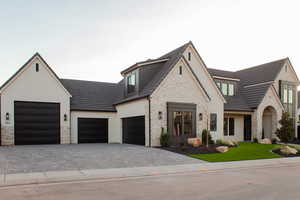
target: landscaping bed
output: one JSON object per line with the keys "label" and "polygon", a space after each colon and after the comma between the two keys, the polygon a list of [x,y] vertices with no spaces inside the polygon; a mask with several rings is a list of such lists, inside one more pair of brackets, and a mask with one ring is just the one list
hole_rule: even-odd
{"label": "landscaping bed", "polygon": [[209,145],[209,147],[203,145],[199,147],[194,147],[190,145],[187,146],[183,147],[178,146],[170,147],[161,147],[162,149],[176,153],[183,154],[183,155],[200,154],[218,154],[221,153],[217,151],[216,148],[217,147],[221,145]]}
{"label": "landscaping bed", "polygon": [[279,148],[272,150],[272,152],[279,155],[283,157],[299,157],[300,155],[300,151],[299,151],[295,154],[290,154],[286,155],[288,154],[283,154],[280,150]]}

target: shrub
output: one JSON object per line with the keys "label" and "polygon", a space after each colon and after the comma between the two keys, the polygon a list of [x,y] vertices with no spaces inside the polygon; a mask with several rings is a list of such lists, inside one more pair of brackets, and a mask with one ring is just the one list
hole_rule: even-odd
{"label": "shrub", "polygon": [[217,139],[216,142],[217,145],[223,145],[223,141],[221,139]]}
{"label": "shrub", "polygon": [[276,134],[282,142],[287,143],[293,140],[294,139],[293,134],[294,134],[293,119],[291,118],[290,117],[288,112],[284,112],[280,121],[279,122],[281,126],[278,130],[277,128]]}
{"label": "shrub", "polygon": [[206,145],[207,143],[208,140],[208,144],[214,144],[214,140],[213,142],[210,132],[208,130],[204,129],[202,132],[202,143]]}
{"label": "shrub", "polygon": [[258,143],[258,139],[255,137],[254,139],[253,137],[253,142],[256,143]]}
{"label": "shrub", "polygon": [[162,131],[160,138],[160,143],[162,147],[169,147],[170,145],[170,134],[167,133]]}
{"label": "shrub", "polygon": [[276,138],[272,138],[271,142],[273,143],[271,144],[277,144],[277,139]]}

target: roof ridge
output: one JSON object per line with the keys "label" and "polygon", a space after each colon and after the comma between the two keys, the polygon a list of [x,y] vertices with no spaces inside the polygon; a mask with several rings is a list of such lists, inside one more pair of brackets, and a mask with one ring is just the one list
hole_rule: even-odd
{"label": "roof ridge", "polygon": [[118,85],[118,83],[105,82],[97,81],[84,80],[78,79],[74,79],[62,78],[59,80],[63,80],[76,81],[85,82],[98,83],[107,84],[111,84]]}
{"label": "roof ridge", "polygon": [[240,70],[234,71],[236,72],[240,72],[252,69],[258,68],[264,66],[262,65],[266,65],[270,64],[275,63],[286,60],[287,59],[289,58],[287,57],[285,58],[284,58],[268,62],[254,66],[245,68]]}

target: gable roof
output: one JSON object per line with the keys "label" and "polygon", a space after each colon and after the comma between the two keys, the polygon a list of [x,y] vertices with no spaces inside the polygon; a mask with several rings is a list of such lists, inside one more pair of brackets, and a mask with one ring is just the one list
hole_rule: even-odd
{"label": "gable roof", "polygon": [[111,83],[97,82],[91,81],[87,81],[67,79],[60,79],[66,88],[70,91],[72,95],[71,102],[71,110],[76,111],[84,110],[87,111],[93,111],[112,112],[116,112],[115,108],[112,104],[117,98],[119,94],[120,90],[117,86],[119,84]]}
{"label": "gable roof", "polygon": [[5,88],[5,87],[9,85],[9,83],[13,81],[18,75],[18,74],[22,72],[34,58],[38,57],[46,66],[49,70],[54,76],[55,78],[65,91],[70,97],[72,96],[68,90],[64,87],[63,83],[62,83],[57,75],[48,64],[38,52],[37,52],[16,72],[0,87],[0,94]]}
{"label": "gable roof", "polygon": [[237,92],[234,96],[230,97],[225,97],[228,103],[224,105],[224,110],[236,111],[240,111],[242,110],[247,111],[251,111],[259,106],[261,102],[266,94],[268,90],[276,79],[279,73],[286,62],[287,58],[274,61],[253,67],[248,68],[234,72],[214,69],[210,68],[209,71],[213,76],[217,76],[222,77],[239,79],[240,81],[236,82],[237,88]]}

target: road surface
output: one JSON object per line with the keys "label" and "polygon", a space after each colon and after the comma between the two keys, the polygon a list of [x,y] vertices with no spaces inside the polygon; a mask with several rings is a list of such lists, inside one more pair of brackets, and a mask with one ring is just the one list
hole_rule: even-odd
{"label": "road surface", "polygon": [[166,200],[187,200],[191,199],[200,200],[204,199],[213,200],[218,199],[227,200],[256,199],[254,200],[300,199],[300,165],[266,167],[260,168],[250,167],[247,169],[232,169],[202,172],[184,173],[165,175],[157,175],[140,177],[104,180],[97,180],[57,183],[4,187],[0,188],[0,199],[27,200],[31,199],[35,200],[39,199],[46,200],[136,200],[153,200],[157,199]]}

